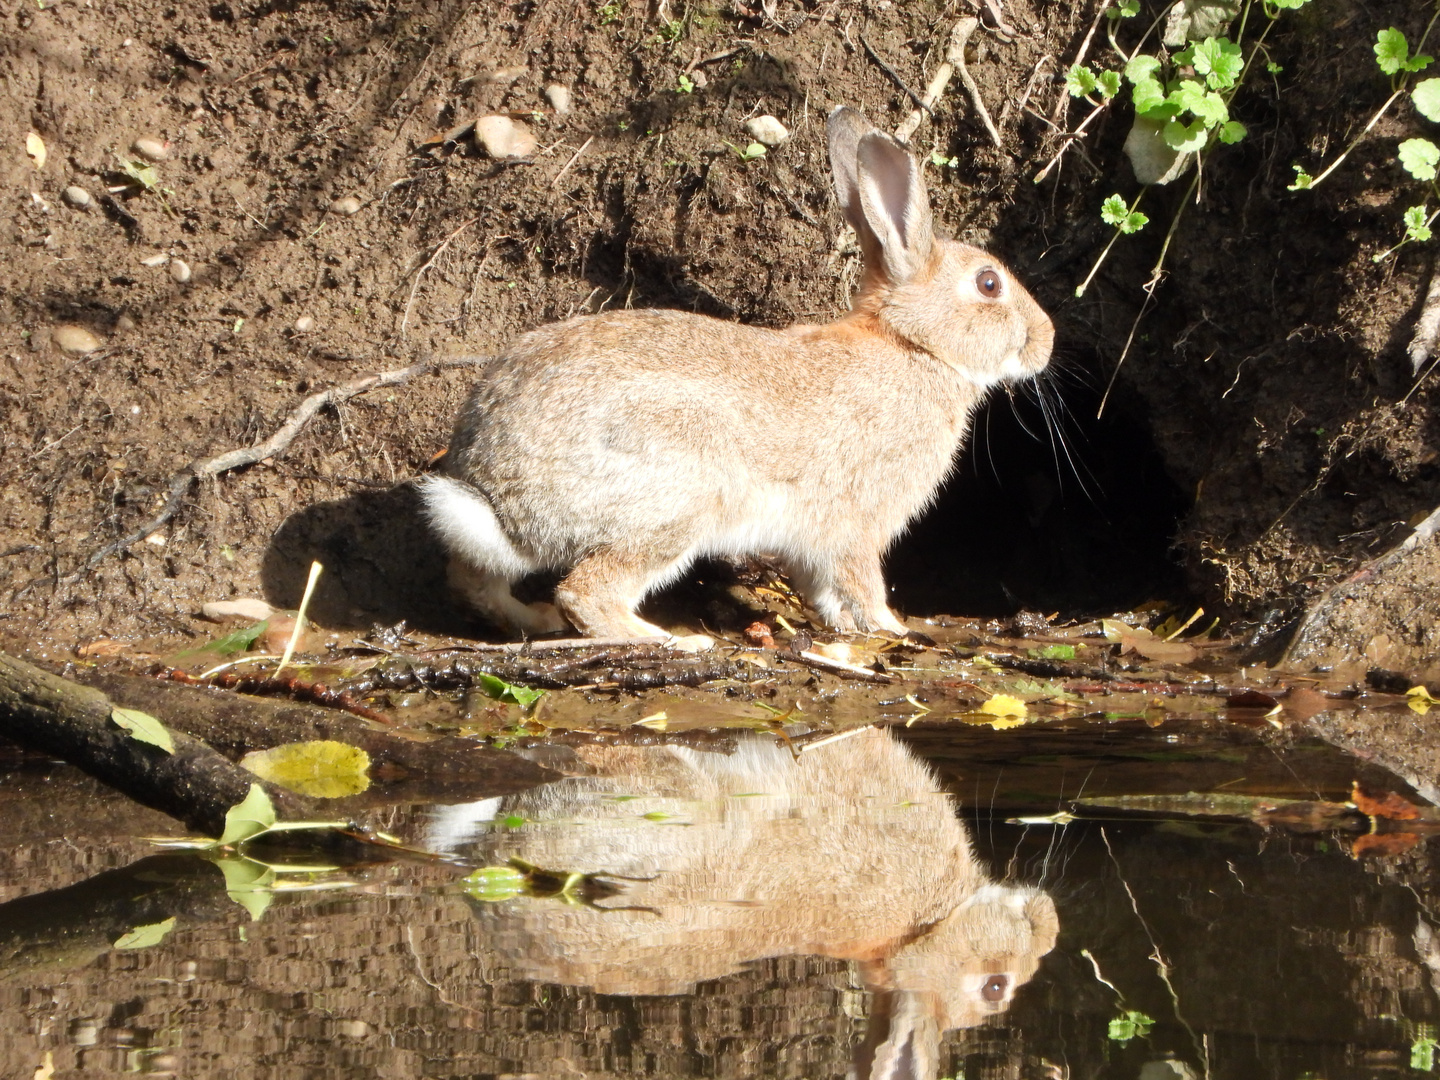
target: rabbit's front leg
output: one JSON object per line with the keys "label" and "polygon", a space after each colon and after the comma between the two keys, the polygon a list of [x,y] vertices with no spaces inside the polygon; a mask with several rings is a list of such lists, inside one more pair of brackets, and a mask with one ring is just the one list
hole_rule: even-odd
{"label": "rabbit's front leg", "polygon": [[673,636],[635,614],[635,609],[651,589],[673,578],[690,560],[688,556],[662,557],[607,546],[590,553],[577,563],[556,589],[555,601],[561,612],[579,631],[587,636],[629,638],[659,637],[670,638],[670,645],[685,651],[697,652],[710,648],[714,641],[704,635]]}
{"label": "rabbit's front leg", "polygon": [[879,551],[871,546],[838,555],[830,564],[814,567],[791,565],[786,568],[798,590],[827,624],[840,632],[870,632],[882,630],[904,637],[909,631],[888,607]]}

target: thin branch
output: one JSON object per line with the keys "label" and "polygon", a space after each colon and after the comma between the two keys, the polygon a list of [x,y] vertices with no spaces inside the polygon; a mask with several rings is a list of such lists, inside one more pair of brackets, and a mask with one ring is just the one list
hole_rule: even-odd
{"label": "thin branch", "polygon": [[[980,93],[978,85],[966,67],[962,40],[961,47],[956,50],[954,64],[962,83],[966,88],[975,109],[996,147],[1003,150],[1003,141],[1000,134],[991,118]],[[961,21],[962,24],[968,22],[973,24],[965,33],[966,37],[979,21],[969,17]]]}
{"label": "thin branch", "polygon": [[[947,45],[944,62],[937,69],[927,88],[922,103],[927,106],[923,111],[933,116],[931,109],[943,94],[957,65],[963,65],[965,44],[978,22],[973,18],[965,18],[958,21],[952,31]],[[907,144],[920,124],[922,117],[922,108],[916,107],[896,129],[894,137]]]}
{"label": "thin branch", "polygon": [[438,244],[429,258],[416,271],[410,294],[406,306],[400,327],[400,336],[404,337],[413,305],[416,298],[423,274],[434,264],[449,245],[461,232],[478,221],[478,216],[466,221],[447,236]]}
{"label": "thin branch", "polygon": [[67,581],[77,580],[112,555],[127,549],[162,528],[176,516],[194,483],[283,454],[316,414],[326,406],[336,406],[369,391],[403,384],[418,376],[449,368],[484,363],[489,357],[466,357],[441,360],[426,359],[404,368],[369,375],[307,397],[269,438],[253,445],[192,462],[173,478],[165,505],[158,514],[125,536],[94,553]]}
{"label": "thin branch", "polygon": [[594,142],[594,137],[592,134],[571,157],[551,181],[549,186],[553,189],[560,181],[585,151]]}
{"label": "thin branch", "polygon": [[895,84],[911,98],[918,107],[922,109],[933,118],[933,111],[920,95],[910,88],[894,68],[883,59],[862,33],[858,36],[862,45],[869,56]]}

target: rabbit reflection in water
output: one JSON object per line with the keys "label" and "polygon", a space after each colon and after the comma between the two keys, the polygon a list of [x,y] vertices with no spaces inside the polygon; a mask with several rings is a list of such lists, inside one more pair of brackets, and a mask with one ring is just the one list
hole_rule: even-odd
{"label": "rabbit reflection in water", "polygon": [[[451,580],[480,613],[523,634],[562,630],[566,621],[586,635],[625,638],[665,634],[634,613],[642,598],[702,556],[768,555],[777,559],[820,618],[839,630],[907,632],[887,604],[880,560],[890,544],[931,499],[950,469],[975,407],[990,387],[1039,374],[1049,360],[1053,330],[1047,315],[996,258],[974,247],[934,236],[920,165],[904,148],[849,107],[832,111],[827,124],[830,160],[840,208],[859,238],[866,269],[851,312],[835,323],[771,330],[675,311],[622,311],[576,318],[534,330],[488,364],[459,416],[443,474],[421,485],[428,516],[451,554]],[[521,604],[509,584],[531,571],[568,570],[551,604]],[[711,642],[696,634],[675,643],[696,650]]]}
{"label": "rabbit reflection in water", "polygon": [[[683,994],[759,959],[791,955],[819,955],[854,961],[867,989],[873,991],[872,1023],[860,1076],[938,1076],[938,1050],[944,1030],[973,1025],[1003,1010],[1056,941],[1057,921],[1053,901],[1040,890],[995,883],[975,858],[964,826],[930,771],[888,733],[873,729],[803,753],[798,760],[772,737],[746,734],[733,755],[676,747],[580,746],[578,767],[586,772],[521,795],[442,810],[430,827],[430,846],[496,864],[515,858],[558,873],[587,873],[619,886],[619,892],[590,906],[524,897],[480,906],[488,952],[510,968],[510,977],[593,988],[598,993],[628,995]],[[513,814],[528,821],[519,830],[482,824]]]}

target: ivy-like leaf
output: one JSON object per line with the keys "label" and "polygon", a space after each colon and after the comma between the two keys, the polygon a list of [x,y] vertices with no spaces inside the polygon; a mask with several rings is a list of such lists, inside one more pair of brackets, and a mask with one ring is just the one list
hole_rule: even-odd
{"label": "ivy-like leaf", "polygon": [[1102,97],[1107,100],[1116,96],[1121,88],[1121,77],[1119,72],[1111,70],[1100,72],[1096,79],[1096,85]]}
{"label": "ivy-like leaf", "polygon": [[1139,0],[1122,0],[1118,4],[1109,8],[1106,13],[1110,18],[1131,18],[1139,13]]}
{"label": "ivy-like leaf", "polygon": [[1434,181],[1437,176],[1437,166],[1440,166],[1440,148],[1428,139],[1414,138],[1400,143],[1398,147],[1398,157],[1402,166],[1415,178],[1424,181]]}
{"label": "ivy-like leaf", "polygon": [[1066,74],[1066,87],[1071,97],[1082,98],[1094,92],[1097,84],[1095,74],[1086,66],[1082,64],[1076,64],[1069,68]]}
{"label": "ivy-like leaf", "polygon": [[1287,185],[1287,189],[1293,191],[1310,189],[1313,185],[1314,177],[1298,165],[1292,166],[1296,174],[1293,184]]}
{"label": "ivy-like leaf", "polygon": [[1394,75],[1402,72],[1417,72],[1428,66],[1434,60],[1431,56],[1424,54],[1410,55],[1408,42],[1404,34],[1394,26],[1378,32],[1374,51],[1378,65],[1385,74]]}
{"label": "ivy-like leaf", "polygon": [[1169,103],[1163,85],[1153,77],[1147,77],[1133,84],[1132,97],[1137,114],[1156,120],[1167,120],[1178,111],[1177,107]]}
{"label": "ivy-like leaf", "polygon": [[1219,128],[1218,137],[1221,142],[1227,144],[1233,144],[1239,142],[1247,135],[1248,131],[1244,124],[1238,121],[1229,121]]}
{"label": "ivy-like leaf", "polygon": [[1432,235],[1432,231],[1427,222],[1426,208],[1422,205],[1410,207],[1405,211],[1403,219],[1406,226],[1406,240],[1421,242],[1428,241]]}
{"label": "ivy-like leaf", "polygon": [[1208,38],[1193,47],[1193,62],[1196,72],[1205,77],[1206,83],[1212,90],[1227,89],[1234,85],[1245,65],[1240,47],[1225,38],[1213,38]]}
{"label": "ivy-like leaf", "polygon": [[1204,121],[1198,119],[1188,125],[1172,118],[1162,130],[1162,137],[1168,147],[1180,153],[1188,153],[1198,151],[1204,147],[1207,137],[1207,130]]}
{"label": "ivy-like leaf", "polygon": [[1209,90],[1197,80],[1185,79],[1169,94],[1167,100],[1182,110],[1191,112],[1202,124],[1206,130],[1228,121],[1228,108],[1219,94]]}
{"label": "ivy-like leaf", "polygon": [[1419,82],[1412,91],[1412,99],[1416,109],[1429,120],[1440,122],[1440,78],[1431,78]]}
{"label": "ivy-like leaf", "polygon": [[271,801],[260,784],[252,784],[245,799],[228,810],[226,816],[226,828],[217,842],[218,846],[231,846],[260,835],[276,824],[277,816]]}
{"label": "ivy-like leaf", "polygon": [[168,754],[174,754],[174,744],[172,736],[158,719],[145,712],[114,706],[111,712],[111,720],[118,726],[127,732],[130,738],[156,747]]}
{"label": "ivy-like leaf", "polygon": [[1159,58],[1148,54],[1141,54],[1132,58],[1127,64],[1124,70],[1125,77],[1134,84],[1147,79],[1154,78],[1161,65]]}
{"label": "ivy-like leaf", "polygon": [[1303,6],[1309,0],[1270,0],[1271,5],[1278,10],[1296,10]]}
{"label": "ivy-like leaf", "polygon": [[496,700],[516,704],[527,710],[544,694],[544,690],[537,690],[509,683],[495,676],[481,673],[475,676],[476,682],[486,695]]}
{"label": "ivy-like leaf", "polygon": [[1102,204],[1101,211],[1102,220],[1107,224],[1118,227],[1129,210],[1127,202],[1118,194],[1114,194],[1106,199]]}

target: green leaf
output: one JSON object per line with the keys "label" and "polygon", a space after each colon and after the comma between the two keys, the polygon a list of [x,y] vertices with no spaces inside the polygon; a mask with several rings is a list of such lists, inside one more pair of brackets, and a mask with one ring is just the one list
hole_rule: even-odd
{"label": "green leaf", "polygon": [[177,918],[171,917],[161,922],[138,926],[123,935],[112,944],[115,949],[136,949],[150,947],[158,944],[177,926]]}
{"label": "green leaf", "polygon": [[241,766],[263,779],[303,795],[315,798],[339,798],[361,793],[368,789],[370,757],[363,749],[335,740],[312,740],[281,745],[245,755],[240,762]]}
{"label": "green leaf", "polygon": [[1411,1045],[1410,1056],[1410,1069],[1415,1071],[1428,1072],[1433,1072],[1435,1068],[1437,1049],[1440,1049],[1440,1043],[1432,1036],[1424,1036],[1416,1039]]}
{"label": "green leaf", "polygon": [[244,800],[227,811],[225,829],[217,842],[217,846],[232,846],[243,842],[267,831],[276,824],[277,818],[272,802],[260,784],[254,782]]}
{"label": "green leaf", "polygon": [[205,651],[216,653],[223,656],[228,656],[249,650],[255,642],[268,628],[268,620],[235,630],[205,647]]}
{"label": "green leaf", "polygon": [[544,690],[537,690],[509,683],[495,676],[483,673],[475,675],[475,679],[479,687],[486,695],[495,700],[516,704],[527,710],[544,694]]}
{"label": "green leaf", "polygon": [[474,899],[487,902],[498,902],[510,899],[523,893],[526,882],[525,874],[511,866],[493,866],[480,868],[463,878],[461,883],[463,891]]}
{"label": "green leaf", "polygon": [[1086,66],[1082,64],[1072,65],[1066,74],[1066,86],[1069,93],[1072,97],[1082,98],[1087,96],[1095,90],[1097,84],[1095,74]]}
{"label": "green leaf", "polygon": [[1431,78],[1419,82],[1412,91],[1412,99],[1416,109],[1429,120],[1440,122],[1440,78]]}
{"label": "green leaf", "polygon": [[1182,110],[1191,112],[1203,125],[1206,130],[1228,121],[1228,109],[1222,97],[1213,91],[1206,89],[1205,85],[1196,80],[1186,79],[1181,81],[1167,97],[1168,101]]}
{"label": "green leaf", "polygon": [[1052,644],[1044,646],[1037,651],[1038,657],[1042,659],[1061,660],[1072,660],[1076,658],[1076,649],[1074,645]]}
{"label": "green leaf", "polygon": [[1117,95],[1121,87],[1121,77],[1119,72],[1111,70],[1100,72],[1096,79],[1097,88],[1104,99],[1109,100]]}
{"label": "green leaf", "polygon": [[1134,83],[1138,83],[1147,79],[1155,77],[1155,73],[1161,68],[1161,62],[1155,55],[1141,54],[1132,58],[1127,64],[1124,70],[1125,78]]}
{"label": "green leaf", "polygon": [[1114,194],[1106,199],[1102,204],[1101,211],[1102,220],[1107,224],[1118,227],[1124,219],[1129,209],[1125,200],[1118,194]]}
{"label": "green leaf", "polygon": [[1240,46],[1232,43],[1226,38],[1210,37],[1194,46],[1193,64],[1197,73],[1205,77],[1207,85],[1214,90],[1227,89],[1233,86],[1245,66]]}
{"label": "green leaf", "polygon": [[1244,124],[1238,121],[1228,121],[1219,128],[1218,137],[1221,142],[1227,144],[1234,144],[1244,139],[1248,132]]}
{"label": "green leaf", "polygon": [[1432,231],[1427,222],[1426,208],[1422,206],[1413,206],[1406,210],[1403,217],[1406,228],[1406,240],[1421,242],[1428,241],[1432,235]]}
{"label": "green leaf", "polygon": [[527,820],[522,816],[515,814],[511,814],[501,820],[501,824],[508,828],[519,828],[526,824]]}
{"label": "green leaf", "polygon": [[677,93],[691,94],[694,91],[695,85],[691,79],[686,75],[682,73],[678,77]]}
{"label": "green leaf", "polygon": [[1415,178],[1424,181],[1432,181],[1436,179],[1438,166],[1440,166],[1440,149],[1431,140],[1415,138],[1400,143],[1397,150],[1401,165]]}
{"label": "green leaf", "polygon": [[1273,75],[1283,72],[1284,69],[1282,65],[1272,60],[1267,62],[1266,67],[1267,72]]}
{"label": "green leaf", "polygon": [[113,706],[110,719],[127,733],[131,739],[157,747],[169,755],[174,753],[174,745],[172,736],[159,720],[149,714],[142,711]]}
{"label": "green leaf", "polygon": [[1420,70],[1429,64],[1432,58],[1424,55],[1410,57],[1408,42],[1404,34],[1394,26],[1378,32],[1374,51],[1378,65],[1385,74],[1394,75],[1402,71],[1411,72]]}
{"label": "green leaf", "polygon": [[1198,119],[1188,125],[1172,118],[1165,125],[1162,131],[1162,137],[1168,147],[1180,153],[1188,153],[1198,151],[1204,147],[1207,137],[1207,130],[1204,121]]}
{"label": "green leaf", "polygon": [[1309,0],[1270,0],[1270,4],[1278,10],[1296,10],[1303,6]]}
{"label": "green leaf", "polygon": [[1177,111],[1176,107],[1168,103],[1165,89],[1158,79],[1151,77],[1133,83],[1132,97],[1136,113],[1151,119],[1162,120],[1169,119]]}
{"label": "green leaf", "polygon": [[1137,1037],[1146,1037],[1154,1023],[1153,1019],[1143,1013],[1133,1010],[1128,1010],[1120,1016],[1112,1019],[1108,1026],[1108,1039],[1124,1044]]}
{"label": "green leaf", "polygon": [[1296,174],[1295,181],[1291,184],[1287,186],[1287,189],[1293,191],[1310,189],[1313,185],[1314,181],[1314,177],[1309,174],[1299,165],[1292,166]]}

